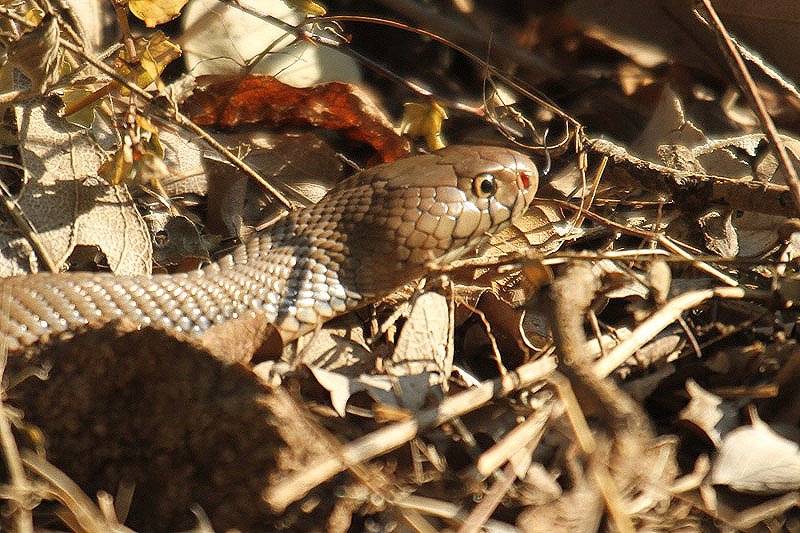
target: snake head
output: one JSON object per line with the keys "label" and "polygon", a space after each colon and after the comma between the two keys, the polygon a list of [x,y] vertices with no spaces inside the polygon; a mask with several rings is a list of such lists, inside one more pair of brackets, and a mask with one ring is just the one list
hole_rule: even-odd
{"label": "snake head", "polygon": [[353,282],[362,292],[385,293],[387,287],[393,287],[420,276],[428,269],[443,266],[486,243],[491,235],[509,224],[525,212],[533,199],[538,185],[538,171],[530,158],[516,151],[499,147],[453,145],[429,154],[411,157],[369,169],[363,172],[344,188],[355,192],[342,192],[347,198],[346,214],[342,220],[343,234],[349,235],[347,254],[354,270],[359,270],[358,280]]}
{"label": "snake head", "polygon": [[[534,198],[538,185],[538,171],[532,160],[523,154],[506,148],[485,146],[465,146],[453,145],[423,157],[432,158],[425,171],[416,175],[409,174],[403,179],[387,184],[387,188],[399,197],[389,199],[389,204],[397,206],[403,197],[403,205],[408,208],[403,214],[403,221],[397,228],[399,252],[403,256],[408,249],[408,262],[416,266],[440,267],[481,246],[494,234],[524,213]],[[420,198],[416,205],[407,197],[418,193]],[[392,226],[397,225],[396,221],[390,221]]]}

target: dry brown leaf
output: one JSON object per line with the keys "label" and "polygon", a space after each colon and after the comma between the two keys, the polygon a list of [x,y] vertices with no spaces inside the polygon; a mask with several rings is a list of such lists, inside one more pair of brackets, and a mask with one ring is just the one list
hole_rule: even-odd
{"label": "dry brown leaf", "polygon": [[225,127],[258,123],[271,127],[292,125],[299,126],[316,126],[338,131],[350,138],[373,146],[384,161],[392,161],[410,153],[410,146],[407,140],[396,133],[390,122],[382,112],[361,89],[354,85],[338,82],[330,82],[306,88],[296,88],[283,83],[270,76],[203,76],[198,79],[198,90],[183,105],[184,111],[198,124]]}
{"label": "dry brown leaf", "polygon": [[202,345],[211,353],[220,360],[245,364],[255,361],[279,358],[283,344],[280,335],[276,329],[265,317],[263,313],[252,312],[233,320],[213,325],[204,332],[201,338]]}
{"label": "dry brown leaf", "polygon": [[[67,125],[40,102],[16,108],[19,120],[28,126],[20,132],[20,143],[23,148],[23,162],[30,179],[23,187],[18,202],[59,269],[78,245],[97,246],[104,254],[112,271],[119,274],[150,273],[152,261],[151,241],[145,225],[124,186],[109,186],[101,183],[95,176],[104,156],[97,145],[109,147],[117,141],[114,133],[104,126],[93,127],[94,143],[86,135],[76,135],[74,127]],[[28,273],[27,268],[20,265],[28,262],[30,248],[24,236],[3,232],[0,236],[0,248],[2,255],[0,274],[5,276]],[[38,263],[30,266],[36,271],[42,268]]]}
{"label": "dry brown leaf", "polygon": [[[312,133],[288,134],[274,134],[262,131],[218,136],[218,140],[227,146],[238,146],[243,160],[272,184],[278,187],[291,200],[301,205],[310,205],[320,200],[343,176],[343,164],[329,145]],[[287,211],[284,205],[277,202],[258,184],[243,172],[213,153],[206,153],[204,164],[209,182],[208,200],[209,212],[208,229],[215,233],[245,236],[246,226],[255,226],[264,221],[273,220]]]}
{"label": "dry brown leaf", "polygon": [[[15,40],[11,40],[6,46],[6,50],[8,65],[18,68],[28,77],[35,93],[42,93],[48,85],[56,80],[58,76],[59,29],[57,18],[47,13],[40,21],[36,13],[38,8],[30,11],[27,15],[33,15],[33,20],[37,21],[37,27],[24,32],[22,36]],[[30,21],[31,16],[26,16]]]}

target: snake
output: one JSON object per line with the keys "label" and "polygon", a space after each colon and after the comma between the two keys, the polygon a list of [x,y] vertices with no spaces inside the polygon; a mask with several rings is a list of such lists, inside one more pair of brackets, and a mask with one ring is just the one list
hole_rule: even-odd
{"label": "snake", "polygon": [[540,177],[532,160],[522,153],[505,147],[452,145],[439,150],[370,167],[339,182],[316,204],[292,211],[272,225],[254,233],[225,256],[197,270],[181,273],[121,276],[108,272],[39,273],[0,278],[0,344],[11,353],[46,341],[55,335],[126,318],[138,327],[150,326],[191,336],[202,336],[212,326],[243,317],[260,314],[275,327],[284,343],[297,339],[330,319],[375,302],[408,283],[469,254],[488,242],[490,236],[519,218],[532,203]]}

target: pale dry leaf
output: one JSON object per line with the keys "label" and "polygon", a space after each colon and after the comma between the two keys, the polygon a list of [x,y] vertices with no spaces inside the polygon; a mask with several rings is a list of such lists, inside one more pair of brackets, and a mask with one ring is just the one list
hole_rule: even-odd
{"label": "pale dry leaf", "polygon": [[437,378],[435,374],[427,372],[410,376],[369,375],[365,374],[354,377],[317,367],[308,367],[312,374],[319,384],[329,392],[331,397],[331,405],[340,416],[345,416],[347,403],[352,396],[359,392],[366,392],[374,400],[382,404],[408,409],[412,411],[416,411],[423,408],[431,394],[440,401],[443,396],[441,388],[432,382]]}
{"label": "pale dry leaf", "polygon": [[696,159],[709,174],[735,179],[742,178],[749,178],[752,174],[752,166],[751,159],[758,155],[760,145],[764,139],[762,135],[746,135],[729,138],[713,139],[692,148],[692,153]]}
{"label": "pale dry leaf", "polygon": [[638,279],[630,275],[614,261],[608,259],[604,259],[597,262],[593,267],[593,271],[595,275],[604,277],[614,282],[614,286],[605,292],[605,296],[612,298],[626,298],[632,296],[637,296],[645,300],[650,295],[650,289]]}
{"label": "pale dry leaf", "polygon": [[687,119],[684,113],[683,106],[677,94],[666,86],[646,127],[632,144],[628,151],[643,159],[653,162],[659,161],[658,147],[662,145],[680,145],[689,148],[706,141],[704,134]]}
{"label": "pale dry leaf", "polygon": [[144,21],[147,27],[152,28],[156,26],[170,21],[178,17],[188,0],[129,0],[128,5],[132,14],[141,20]]}
{"label": "pale dry leaf", "polygon": [[[323,82],[336,80],[357,83],[362,80],[358,64],[348,56],[324,46],[315,46],[305,41],[295,42],[283,29],[238,10],[233,5],[221,3],[216,0],[195,0],[185,10],[183,20],[184,35],[182,43],[189,72],[196,76],[211,74],[238,73],[276,40],[283,39],[253,67],[252,73],[275,75],[282,81],[297,87],[304,87]],[[271,15],[290,24],[301,24],[305,17],[284,4],[282,0],[240,0],[241,4]],[[315,25],[311,29],[315,34],[332,37],[330,30]]]}
{"label": "pale dry leaf", "polygon": [[449,307],[446,296],[433,292],[425,292],[413,300],[411,311],[402,329],[391,359],[387,364],[387,372],[394,376],[411,376],[428,372],[439,376],[436,383],[445,383],[452,370],[453,349],[450,345],[450,328]]}
{"label": "pale dry leaf", "polygon": [[310,367],[323,369],[353,376],[357,376],[374,368],[374,356],[367,345],[361,323],[352,315],[346,315],[330,322],[319,331],[311,332],[304,336],[296,343],[291,343],[284,348],[282,359],[289,361],[295,361],[299,355],[298,364],[302,363]]}
{"label": "pale dry leaf", "polygon": [[[764,181],[768,181],[774,184],[783,185],[787,185],[787,174],[785,170],[778,160],[773,148],[770,146],[769,150],[758,160],[756,167],[757,179]],[[800,141],[787,135],[781,135],[780,138],[786,149],[789,159],[796,168],[800,162]]]}
{"label": "pale dry leaf", "polygon": [[[84,134],[60,119],[42,101],[32,101],[16,108],[19,123],[27,126],[20,131],[23,162],[29,177],[18,198],[18,203],[39,234],[39,238],[59,269],[78,245],[97,246],[105,255],[112,271],[119,274],[141,274],[150,272],[152,261],[151,241],[146,227],[125,187],[104,185],[95,175],[104,158],[100,146],[111,149],[116,141],[116,135],[104,125],[96,125],[92,130],[93,142]],[[1,233],[0,238],[0,276],[30,273],[21,264],[17,253],[26,238],[18,233]]]}
{"label": "pale dry leaf", "polygon": [[782,436],[758,418],[754,418],[751,426],[740,427],[727,434],[721,444],[711,470],[711,480],[713,484],[726,485],[735,491],[762,494],[774,494],[800,489],[800,448],[797,443]]}
{"label": "pale dry leaf", "polygon": [[335,411],[343,418],[346,414],[346,405],[352,395],[358,392],[366,389],[366,385],[360,381],[345,375],[318,367],[308,367],[314,377],[320,385],[330,392],[331,400],[331,404]]}
{"label": "pale dry leaf", "polygon": [[[709,141],[691,150],[709,174],[731,178],[754,179],[781,185],[786,185],[785,175],[772,149],[762,149],[767,146],[764,136],[759,133]],[[704,236],[711,241],[710,249],[724,256],[733,257],[734,250],[739,257],[752,257],[760,255],[771,249],[778,241],[777,228],[785,221],[786,217],[753,212],[733,213],[728,228],[728,222],[712,225],[713,230],[709,232],[704,231]],[[781,135],[781,139],[785,145],[790,158],[797,163],[800,152],[800,141],[786,135]],[[757,158],[754,177],[752,158]]]}
{"label": "pale dry leaf", "polygon": [[[268,181],[277,186],[291,200],[301,205],[310,205],[319,201],[343,176],[343,164],[329,145],[312,133],[286,134],[274,134],[267,132],[246,132],[240,134],[220,135],[216,138],[235,152],[245,153],[242,159]],[[225,230],[231,234],[242,235],[245,226],[254,226],[265,220],[273,220],[286,212],[285,206],[273,198],[261,185],[216,153],[206,151],[204,165],[210,183],[209,202],[209,226],[219,232]]]}
{"label": "pale dry leaf", "polygon": [[716,447],[722,443],[722,436],[716,427],[725,415],[720,406],[723,402],[722,398],[705,390],[692,379],[687,379],[685,386],[691,401],[680,411],[680,420],[689,424],[698,431],[704,434]]}
{"label": "pale dry leaf", "polygon": [[775,246],[778,241],[777,229],[786,221],[787,217],[750,212],[736,212],[731,220],[733,227],[737,230],[739,249],[738,257],[757,257],[768,251]]}

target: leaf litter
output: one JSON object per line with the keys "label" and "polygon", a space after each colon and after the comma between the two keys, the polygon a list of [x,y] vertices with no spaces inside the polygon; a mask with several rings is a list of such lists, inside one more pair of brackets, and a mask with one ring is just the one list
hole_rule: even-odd
{"label": "leaf litter", "polygon": [[[727,0],[713,2],[756,80],[761,109],[730,68],[710,3],[610,3],[601,11],[586,1],[540,7],[438,2],[381,8],[365,2],[329,2],[325,21],[294,14],[293,27],[274,20],[268,3],[219,4],[227,26],[254,14],[282,29],[292,46],[274,50],[257,35],[239,50],[257,50],[197,79],[186,78],[204,59],[194,56],[184,71],[181,25],[160,26],[181,14],[184,1],[138,0],[127,8],[98,2],[120,33],[119,46],[75,48],[74,42],[101,43],[102,29],[70,24],[71,1],[36,8],[21,4],[0,7],[5,99],[1,273],[9,275],[79,266],[121,274],[192,270],[296,206],[312,203],[353,168],[450,143],[516,138],[533,149],[544,169],[549,150],[553,165],[529,214],[496,235],[484,250],[397,291],[378,304],[343,317],[284,347],[261,316],[222,325],[196,341],[123,322],[62,336],[6,358],[1,426],[15,428],[0,439],[8,471],[2,529],[22,532],[53,524],[79,531],[281,530],[480,531],[795,530],[798,517],[798,380],[797,315],[800,232],[793,174],[783,164],[800,156],[800,123],[791,38],[775,47],[775,30],[799,13],[789,1],[763,6]],[[296,61],[315,60],[314,47],[330,47],[361,62],[333,81],[289,84],[248,68],[250,59],[296,54]],[[343,12],[413,21],[413,27],[338,17]],[[472,60],[415,30],[428,31],[473,53]],[[404,109],[417,114],[405,131],[428,144],[400,135]],[[293,10],[322,15],[317,3],[290,3]],[[282,195],[277,197],[251,178],[256,173]],[[201,23],[216,32],[213,16]]]}

